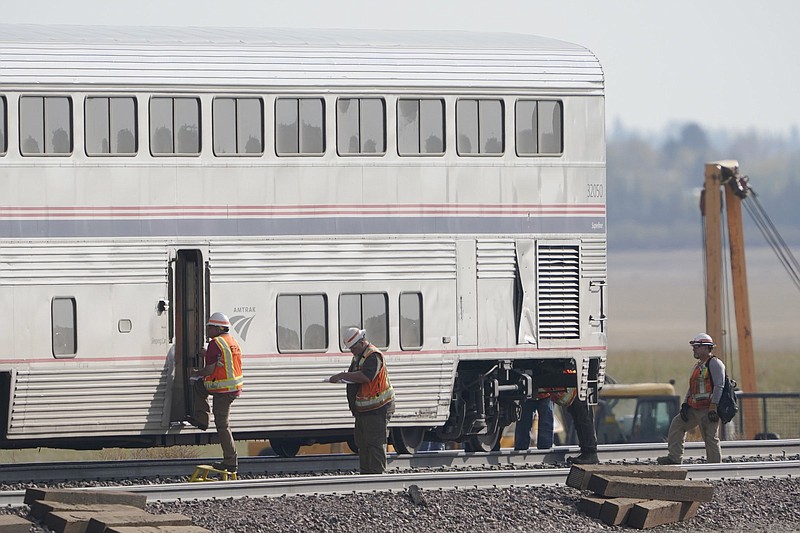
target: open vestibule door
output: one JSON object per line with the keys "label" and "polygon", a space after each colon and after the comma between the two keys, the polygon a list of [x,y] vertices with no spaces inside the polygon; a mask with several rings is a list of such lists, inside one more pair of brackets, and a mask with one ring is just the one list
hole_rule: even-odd
{"label": "open vestibule door", "polygon": [[193,413],[193,397],[190,379],[191,369],[203,366],[200,354],[205,342],[205,325],[208,296],[207,269],[203,259],[203,252],[198,249],[176,249],[170,263],[170,290],[173,302],[170,319],[174,328],[175,370],[175,378],[173,382],[173,399],[170,416],[172,421],[182,421]]}

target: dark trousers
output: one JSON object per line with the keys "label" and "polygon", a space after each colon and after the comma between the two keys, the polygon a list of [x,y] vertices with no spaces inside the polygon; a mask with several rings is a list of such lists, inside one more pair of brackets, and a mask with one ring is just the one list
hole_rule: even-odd
{"label": "dark trousers", "polygon": [[514,446],[516,450],[527,450],[530,446],[532,428],[534,412],[538,414],[537,433],[537,449],[548,449],[552,447],[553,443],[553,433],[554,423],[552,402],[549,397],[541,399],[528,399],[522,403],[520,417],[516,424]]}
{"label": "dark trousers", "polygon": [[355,441],[358,450],[361,474],[380,474],[385,472],[387,463],[386,452],[388,433],[388,424],[391,414],[380,408],[378,414],[360,413],[355,416],[355,429],[354,433]]}
{"label": "dark trousers", "polygon": [[581,452],[596,453],[597,449],[597,440],[593,417],[590,407],[586,401],[583,401],[576,397],[571,405],[567,409],[573,420]]}

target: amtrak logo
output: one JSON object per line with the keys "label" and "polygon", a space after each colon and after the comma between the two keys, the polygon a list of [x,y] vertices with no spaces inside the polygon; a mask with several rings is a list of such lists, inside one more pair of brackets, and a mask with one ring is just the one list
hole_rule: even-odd
{"label": "amtrak logo", "polygon": [[247,334],[250,326],[252,322],[255,317],[255,315],[249,317],[242,315],[238,315],[230,317],[230,321],[234,329],[239,335],[243,341],[246,341]]}

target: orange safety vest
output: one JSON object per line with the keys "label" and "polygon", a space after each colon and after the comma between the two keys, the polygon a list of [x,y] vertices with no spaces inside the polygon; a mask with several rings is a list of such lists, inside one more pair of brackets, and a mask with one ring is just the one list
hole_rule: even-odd
{"label": "orange safety vest", "polygon": [[[564,388],[554,387],[541,388],[539,396],[541,398],[543,393],[549,395],[553,402],[564,407],[569,407],[574,401],[577,395],[577,388],[571,387]],[[576,371],[571,369],[565,369],[562,374],[576,374]]]}
{"label": "orange safety vest", "polygon": [[380,368],[375,378],[368,382],[360,384],[357,391],[355,401],[355,410],[358,412],[365,412],[377,409],[387,404],[393,400],[395,396],[394,391],[388,378],[388,375],[383,354],[374,346],[371,343],[364,351],[361,356],[355,356],[351,365],[356,371],[360,371],[363,364],[370,355],[375,354],[378,356],[381,362]]}
{"label": "orange safety vest", "polygon": [[689,394],[687,403],[691,408],[698,409],[707,409],[710,407],[713,390],[709,368],[706,364],[699,363],[696,364],[689,381]]}
{"label": "orange safety vest", "polygon": [[539,389],[539,391],[537,395],[537,400],[548,399],[550,399],[552,393],[548,390],[544,389]]}
{"label": "orange safety vest", "polygon": [[207,391],[211,393],[229,393],[241,391],[243,387],[243,379],[240,347],[229,333],[224,333],[210,340],[219,348],[219,353],[216,364],[212,374],[204,377],[204,384]]}

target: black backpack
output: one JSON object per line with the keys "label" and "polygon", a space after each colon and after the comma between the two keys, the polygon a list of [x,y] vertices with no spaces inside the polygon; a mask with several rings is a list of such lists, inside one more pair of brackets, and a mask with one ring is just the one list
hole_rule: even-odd
{"label": "black backpack", "polygon": [[[738,405],[737,398],[735,393],[736,381],[730,379],[726,372],[725,377],[725,381],[721,397],[717,405],[717,412],[723,424],[726,424],[734,418],[738,412]],[[709,368],[709,378],[711,381],[713,391],[713,378]],[[706,365],[708,368],[708,360]]]}

